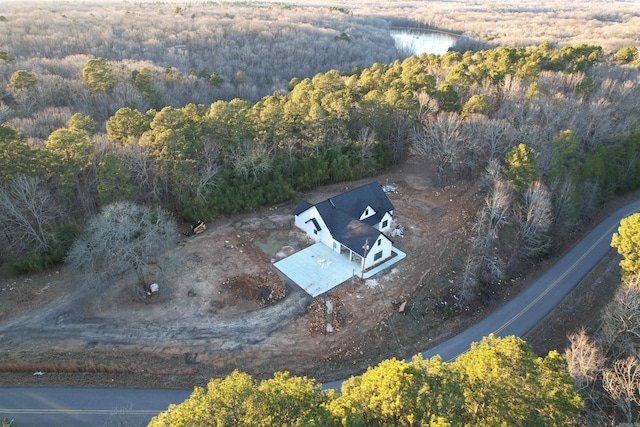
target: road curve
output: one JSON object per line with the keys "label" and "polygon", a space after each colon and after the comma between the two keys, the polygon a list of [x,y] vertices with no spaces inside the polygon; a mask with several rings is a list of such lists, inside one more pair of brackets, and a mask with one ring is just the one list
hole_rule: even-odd
{"label": "road curve", "polygon": [[[438,354],[447,362],[469,349],[471,343],[475,342],[492,333],[498,336],[523,336],[556,307],[587,274],[594,268],[610,249],[611,237],[619,225],[620,220],[640,210],[640,199],[615,211],[596,226],[578,243],[523,291],[479,322],[439,345],[423,352],[425,359]],[[65,388],[10,388],[0,388],[0,417],[12,418],[19,427],[70,425],[77,426],[124,425],[146,425],[152,416],[165,409],[171,403],[179,403],[189,396],[190,391],[182,390],[83,389]],[[338,389],[343,381],[336,381],[322,385],[326,389]]]}

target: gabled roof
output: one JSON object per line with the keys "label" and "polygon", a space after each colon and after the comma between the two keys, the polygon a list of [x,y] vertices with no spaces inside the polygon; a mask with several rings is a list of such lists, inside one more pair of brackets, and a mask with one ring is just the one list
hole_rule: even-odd
{"label": "gabled roof", "polygon": [[382,232],[356,218],[354,218],[338,209],[327,200],[315,205],[315,206],[325,223],[333,238],[357,254],[364,256],[364,246],[368,243],[370,249]]}
{"label": "gabled roof", "polygon": [[330,198],[330,201],[339,209],[358,220],[368,206],[377,212],[375,216],[376,221],[366,221],[374,224],[380,222],[385,213],[394,210],[394,206],[389,199],[378,182],[376,181],[352,189],[346,192]]}
{"label": "gabled roof", "polygon": [[[300,202],[294,210],[294,215],[298,215],[312,207],[315,206],[334,239],[361,256],[364,256],[365,247],[368,243],[370,249],[382,233],[372,226],[381,221],[386,212],[393,211],[394,207],[377,181],[358,187],[328,199],[315,205],[305,201]],[[358,220],[368,207],[372,208],[376,214],[362,221]]]}
{"label": "gabled roof", "polygon": [[304,200],[302,200],[296,207],[293,212],[295,214],[293,215],[298,215],[313,206],[312,204]]}

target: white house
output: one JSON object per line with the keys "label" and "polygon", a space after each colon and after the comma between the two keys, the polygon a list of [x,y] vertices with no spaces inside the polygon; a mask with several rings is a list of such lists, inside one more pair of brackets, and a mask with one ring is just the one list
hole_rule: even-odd
{"label": "white house", "polygon": [[368,269],[392,257],[393,242],[384,234],[390,230],[394,207],[378,182],[372,182],[333,197],[314,205],[306,201],[301,201],[294,211],[296,226],[304,231],[311,238],[328,246],[338,253],[344,254],[352,261],[357,263],[363,272]]}

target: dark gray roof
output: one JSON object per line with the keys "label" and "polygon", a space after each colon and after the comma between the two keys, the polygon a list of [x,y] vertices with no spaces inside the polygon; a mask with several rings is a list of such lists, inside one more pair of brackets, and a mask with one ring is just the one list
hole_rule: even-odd
{"label": "dark gray roof", "polygon": [[[354,188],[346,192],[330,198],[315,205],[333,238],[358,254],[364,257],[366,243],[371,249],[381,233],[372,226],[381,221],[384,214],[394,209],[393,205],[378,182],[374,181],[368,184]],[[314,205],[303,200],[294,210],[294,215],[298,215]],[[358,220],[367,207],[372,207],[376,214],[362,221]]]}
{"label": "dark gray roof", "polygon": [[358,219],[369,205],[373,209],[377,212],[373,217],[365,219],[366,223],[375,224],[380,222],[385,213],[394,210],[394,206],[389,199],[378,182],[376,181],[352,189],[329,199],[339,209],[357,219]]}
{"label": "dark gray roof", "polygon": [[368,243],[370,249],[382,232],[345,213],[338,209],[327,200],[315,205],[315,206],[325,223],[333,238],[357,254],[364,256],[365,251],[364,247]]}
{"label": "dark gray roof", "polygon": [[304,200],[302,200],[296,207],[293,212],[295,214],[293,215],[298,215],[313,206],[312,204]]}

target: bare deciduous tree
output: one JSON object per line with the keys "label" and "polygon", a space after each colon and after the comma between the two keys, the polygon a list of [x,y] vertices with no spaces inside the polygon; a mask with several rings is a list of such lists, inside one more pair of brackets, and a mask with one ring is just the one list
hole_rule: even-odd
{"label": "bare deciduous tree", "polygon": [[600,183],[597,182],[585,181],[582,187],[582,197],[581,216],[590,220],[593,213],[600,207],[600,203],[606,196],[602,197],[602,191]]}
{"label": "bare deciduous tree", "polygon": [[132,143],[124,147],[119,155],[123,163],[131,173],[134,181],[138,187],[141,199],[156,202],[160,202],[162,195],[162,190],[157,171],[154,169],[152,160],[148,145]]}
{"label": "bare deciduous tree", "polygon": [[5,104],[2,102],[0,102],[0,122],[4,122],[9,118],[11,113],[11,109]]}
{"label": "bare deciduous tree", "polygon": [[434,160],[438,167],[438,184],[441,189],[446,185],[448,172],[455,164],[459,159],[459,157],[465,147],[466,139],[464,134],[461,130],[462,123],[457,114],[441,114],[436,119],[423,122],[422,128],[415,131],[412,146],[412,151],[421,158]]}
{"label": "bare deciduous tree", "polygon": [[469,301],[473,298],[476,290],[477,280],[477,257],[472,250],[467,257],[462,277],[460,283],[459,297],[456,304],[459,308],[464,306]]}
{"label": "bare deciduous tree", "polygon": [[48,190],[42,185],[37,177],[19,176],[11,182],[7,188],[0,188],[0,229],[7,242],[8,248],[19,251],[33,249],[43,251],[49,250],[54,237],[53,228],[61,213]]}
{"label": "bare deciduous tree", "polygon": [[[570,336],[570,346],[564,353],[570,375],[575,381],[575,387],[587,403],[584,414],[588,425],[608,425],[617,422],[621,413],[627,423],[637,422],[640,406],[640,362],[638,358],[640,346],[640,317],[637,313],[640,309],[640,276],[634,276],[625,280],[613,299],[607,306],[601,320],[601,325],[593,340],[583,330]],[[619,410],[619,414],[606,409],[609,404],[610,398]]]}
{"label": "bare deciduous tree", "polygon": [[221,169],[220,159],[220,151],[219,146],[215,140],[211,139],[207,139],[204,143],[203,152],[201,159],[201,166],[199,169],[199,175],[195,184],[195,196],[204,200],[207,196],[207,191],[215,185],[215,177]]}
{"label": "bare deciduous tree", "polygon": [[486,285],[501,279],[504,275],[505,263],[497,252],[497,247],[500,229],[507,223],[511,209],[512,197],[510,189],[501,172],[499,162],[495,159],[491,159],[483,176],[484,186],[490,188],[489,194],[485,199],[485,204],[478,214],[478,218],[473,227],[475,234],[472,240],[471,249],[467,257],[460,287],[460,296],[459,305],[463,305],[467,301],[472,298],[477,285]]}
{"label": "bare deciduous tree", "polygon": [[505,180],[502,174],[501,167],[499,160],[495,158],[490,158],[484,172],[480,178],[481,185],[484,190],[488,191],[494,187],[496,181],[501,180]]}
{"label": "bare deciduous tree", "polygon": [[386,141],[390,148],[391,147],[393,163],[398,163],[405,159],[407,154],[407,146],[410,139],[411,131],[413,120],[405,111],[398,110],[394,110],[391,115],[391,132],[387,134]]}
{"label": "bare deciduous tree", "polygon": [[475,116],[472,121],[476,131],[475,133],[480,140],[481,145],[485,148],[489,159],[497,158],[502,159],[513,144],[515,139],[515,132],[512,126],[507,120],[501,119],[490,119],[485,116]]}
{"label": "bare deciduous tree", "polygon": [[525,195],[522,207],[519,216],[519,223],[518,236],[522,253],[526,257],[535,257],[545,253],[549,248],[551,244],[551,238],[547,235],[553,224],[553,218],[551,197],[551,193],[542,182],[536,181],[527,191]]}
{"label": "bare deciduous tree", "polygon": [[576,194],[575,185],[570,176],[567,176],[556,180],[551,185],[554,195],[554,206],[555,210],[554,215],[556,224],[570,224],[576,221],[576,216],[575,208],[576,200],[575,201]]}
{"label": "bare deciduous tree", "polygon": [[512,197],[507,183],[501,180],[496,180],[492,191],[485,201],[486,203],[481,211],[477,222],[474,227],[476,235],[473,241],[473,250],[477,258],[477,273],[484,281],[489,282],[496,280],[500,280],[504,275],[504,262],[496,252],[497,243],[500,229],[507,223],[511,206],[511,201]]}
{"label": "bare deciduous tree", "polygon": [[569,347],[566,348],[563,356],[567,363],[568,371],[574,381],[574,388],[583,398],[585,402],[585,406],[582,411],[588,425],[601,425],[610,422],[609,417],[604,414],[603,401],[607,399],[601,386],[602,372],[605,369],[607,360],[602,354],[600,349],[596,342],[582,328],[579,332],[568,336],[570,343]]}
{"label": "bare deciduous tree", "polygon": [[68,254],[66,260],[72,267],[86,274],[93,286],[100,286],[110,279],[132,270],[136,273],[139,282],[144,283],[147,266],[157,263],[161,256],[174,245],[177,232],[176,225],[170,215],[161,210],[139,205],[129,202],[117,202],[103,208],[102,212],[90,220],[86,228],[85,236],[76,240]]}
{"label": "bare deciduous tree", "polygon": [[265,145],[248,140],[243,140],[230,150],[229,157],[235,171],[245,176],[253,175],[254,181],[258,181],[258,175],[264,171],[268,171],[271,167],[271,153]]}
{"label": "bare deciduous tree", "polygon": [[375,143],[375,132],[368,127],[364,127],[359,131],[357,142],[359,150],[360,158],[361,165],[365,165],[369,161],[373,155],[372,149]]}
{"label": "bare deciduous tree", "polygon": [[640,419],[640,362],[637,357],[630,356],[628,358],[616,360],[611,369],[605,369],[603,372],[603,387],[607,392],[616,405],[622,412],[627,423],[632,423]]}
{"label": "bare deciduous tree", "polygon": [[427,119],[437,113],[439,109],[437,100],[425,92],[419,92],[416,97],[418,101],[419,105],[419,109],[417,115],[418,118],[423,121]]}
{"label": "bare deciduous tree", "polygon": [[593,388],[604,366],[606,360],[601,354],[599,348],[586,332],[583,327],[578,333],[569,335],[570,346],[565,350],[564,357],[567,362],[569,373],[575,382],[575,386],[578,392],[582,393]]}
{"label": "bare deciduous tree", "polygon": [[603,319],[602,326],[598,334],[598,341],[605,354],[612,360],[637,354],[640,352],[640,276],[636,275],[626,279],[612,300],[607,306],[603,314]]}

